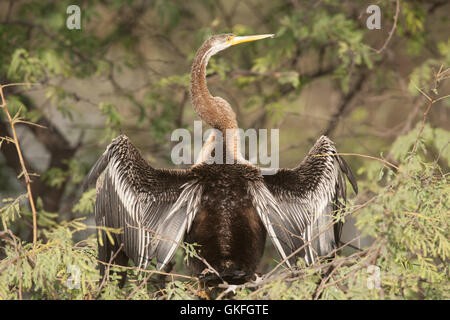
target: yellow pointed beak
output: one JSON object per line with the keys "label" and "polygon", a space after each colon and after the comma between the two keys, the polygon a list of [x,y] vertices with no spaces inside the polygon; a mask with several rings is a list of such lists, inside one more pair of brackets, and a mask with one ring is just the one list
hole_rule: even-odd
{"label": "yellow pointed beak", "polygon": [[231,45],[236,45],[241,43],[259,40],[267,38],[272,38],[276,35],[272,34],[264,34],[262,35],[243,36],[235,36],[235,37],[231,39]]}

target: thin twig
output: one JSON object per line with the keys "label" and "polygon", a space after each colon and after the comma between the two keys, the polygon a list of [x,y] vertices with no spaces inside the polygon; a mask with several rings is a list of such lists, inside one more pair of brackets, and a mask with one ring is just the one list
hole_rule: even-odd
{"label": "thin twig", "polygon": [[98,260],[96,261],[107,266],[110,265],[111,267],[115,267],[124,269],[129,270],[135,270],[140,272],[153,274],[157,274],[174,277],[181,278],[198,281],[199,279],[196,277],[175,273],[169,273],[161,271],[155,270],[150,270],[144,269],[137,267],[132,267],[119,265],[112,263],[107,263],[103,261]]}
{"label": "thin twig", "polygon": [[397,170],[399,170],[399,167],[381,158],[379,158],[372,156],[362,154],[352,153],[332,153],[330,154],[321,154],[311,155],[314,157],[320,157],[337,155],[344,156],[357,156],[370,159],[376,160],[381,162]]}
{"label": "thin twig", "polygon": [[101,290],[109,279],[109,273],[112,263],[123,247],[123,243],[122,243],[119,248],[111,257],[108,264],[107,264],[103,277],[102,281],[100,285],[97,290],[98,293],[97,298],[98,298],[101,292]]}
{"label": "thin twig", "polygon": [[414,84],[414,85],[418,91],[424,95],[428,100],[429,102],[426,111],[424,112],[421,126],[412,150],[412,154],[416,152],[419,140],[423,132],[427,118],[428,115],[431,109],[432,104],[436,101],[431,98],[424,92]]}
{"label": "thin twig", "polygon": [[399,0],[396,0],[396,10],[395,12],[393,25],[388,35],[388,36],[383,45],[380,49],[376,50],[372,48],[377,54],[379,54],[385,50],[393,35],[395,31],[397,26],[397,22],[400,10],[400,7]]}
{"label": "thin twig", "polygon": [[130,300],[136,292],[142,288],[143,286],[147,284],[147,282],[152,275],[150,272],[149,274],[147,274],[141,284],[140,284],[127,296],[126,300]]}
{"label": "thin twig", "polygon": [[15,129],[15,121],[11,116],[8,110],[6,101],[3,90],[4,87],[15,85],[24,85],[18,83],[16,84],[12,84],[0,85],[0,93],[1,103],[0,107],[2,107],[6,115],[12,131],[14,143],[16,147],[17,152],[21,166],[22,172],[21,174],[23,175],[25,180],[27,192],[31,208],[33,217],[33,248],[36,248],[37,240],[37,215],[34,202],[33,196],[31,190],[31,179],[29,174],[26,168],[22,153]]}
{"label": "thin twig", "polygon": [[[328,230],[332,227],[333,227],[336,222],[334,221],[330,223],[322,230],[322,231],[311,238],[310,241],[304,243],[304,244],[278,263],[270,272],[266,274],[266,277],[268,277],[274,273],[277,269],[292,257],[299,253],[304,248],[312,243],[312,241],[319,237],[322,234]],[[370,199],[361,205],[351,211],[346,213],[345,216],[350,215],[357,211],[366,206],[375,200],[378,196],[375,196]]]}
{"label": "thin twig", "polygon": [[13,233],[9,230],[6,230],[6,233],[8,233],[13,242],[14,246],[14,248],[18,262],[17,265],[17,272],[18,286],[19,284],[18,291],[18,296],[19,300],[22,300],[23,299],[22,294],[22,278],[21,261],[16,238]]}

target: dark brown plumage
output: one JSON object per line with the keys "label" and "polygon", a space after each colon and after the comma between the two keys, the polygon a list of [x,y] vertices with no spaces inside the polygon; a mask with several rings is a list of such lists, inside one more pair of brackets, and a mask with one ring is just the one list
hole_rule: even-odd
{"label": "dark brown plumage", "polygon": [[[261,181],[262,178],[259,171],[246,165],[231,165],[203,164],[191,169],[204,189],[202,196],[201,207],[194,220],[192,230],[186,235],[186,241],[200,245],[198,252],[203,257],[228,281],[241,277],[247,278],[253,275],[263,254],[266,236],[266,231],[253,205],[251,197],[248,193],[248,181]],[[192,270],[195,274],[199,274],[205,269],[205,265],[199,259],[194,259],[190,262],[192,266]]]}

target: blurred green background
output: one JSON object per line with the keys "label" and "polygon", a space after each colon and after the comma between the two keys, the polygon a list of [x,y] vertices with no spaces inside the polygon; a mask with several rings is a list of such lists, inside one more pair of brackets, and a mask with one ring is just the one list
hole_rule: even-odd
{"label": "blurred green background", "polygon": [[[298,164],[320,134],[327,134],[336,142],[339,151],[389,157],[389,147],[396,137],[411,130],[422,117],[427,102],[414,85],[425,90],[434,88],[433,76],[442,64],[448,67],[450,49],[448,4],[441,1],[402,1],[394,34],[381,53],[377,53],[389,36],[396,11],[396,1],[380,1],[381,29],[369,30],[366,25],[368,1],[127,1],[2,1],[0,5],[0,83],[33,82],[40,86],[5,88],[10,109],[24,108],[22,114],[29,120],[45,125],[48,129],[20,126],[20,136],[29,170],[42,176],[33,184],[35,197],[42,197],[44,209],[68,214],[80,183],[86,171],[111,139],[121,132],[127,134],[155,167],[170,167],[171,131],[184,126],[192,131],[195,119],[189,95],[189,73],[193,56],[204,40],[212,34],[232,32],[238,35],[276,33],[276,38],[231,48],[213,57],[208,69],[208,84],[212,93],[229,101],[237,114],[240,128],[280,128],[280,165],[288,167]],[[21,188],[15,181],[18,170],[14,150],[3,146],[0,158],[0,192],[9,196]],[[433,127],[449,128],[449,101],[444,99],[434,105],[428,120]],[[81,7],[81,30],[68,30],[66,9],[72,3]],[[367,160],[349,156],[347,160],[358,174],[363,175]],[[436,91],[436,96],[449,94],[449,85],[444,82]],[[8,134],[6,122],[1,121],[0,135]]]}
{"label": "blurred green background", "polygon": [[[111,139],[124,132],[154,167],[171,167],[170,152],[175,143],[170,141],[170,133],[177,128],[186,128],[192,132],[194,120],[199,120],[192,108],[189,91],[189,71],[195,52],[209,35],[232,32],[237,35],[276,33],[276,38],[233,47],[213,57],[208,66],[208,83],[211,93],[229,101],[236,113],[240,128],[280,128],[280,167],[292,167],[299,163],[319,136],[326,133],[335,143],[339,151],[380,157],[397,165],[406,156],[421,124],[428,101],[424,94],[436,100],[450,94],[450,81],[445,81],[450,75],[449,2],[437,0],[380,1],[222,0],[156,0],[40,1],[2,0],[0,4],[0,84],[30,82],[39,85],[7,87],[5,92],[10,113],[14,115],[19,109],[26,120],[42,125],[47,129],[19,124],[17,128],[27,168],[40,176],[33,178],[32,190],[42,217],[59,221],[85,216],[92,217],[92,213],[73,209],[81,194],[81,184],[86,173]],[[450,99],[442,99],[433,104],[425,130],[423,159],[436,160],[444,172],[449,170],[450,148],[444,148],[450,137]],[[3,141],[0,151],[0,201],[6,202],[25,192],[17,177],[21,171],[14,146]],[[362,187],[358,200],[361,204],[375,191],[369,185],[383,178],[369,169],[380,162],[357,156],[346,156]],[[66,7],[76,3],[81,9],[81,30],[68,30]],[[381,8],[381,29],[369,30],[366,24],[370,14],[365,11],[373,3]],[[30,223],[15,226],[16,233],[29,240],[31,236]],[[0,109],[0,136],[10,135],[9,125]],[[345,232],[350,235],[356,232],[350,220]],[[409,135],[412,142],[403,142],[397,137]],[[396,152],[391,148],[396,140]]]}

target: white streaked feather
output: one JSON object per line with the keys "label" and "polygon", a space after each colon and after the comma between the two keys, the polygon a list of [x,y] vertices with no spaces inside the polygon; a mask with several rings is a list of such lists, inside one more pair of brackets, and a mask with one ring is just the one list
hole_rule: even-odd
{"label": "white streaked feather", "polygon": [[200,205],[202,193],[202,188],[196,181],[192,181],[183,185],[183,190],[177,200],[173,205],[170,211],[163,222],[159,226],[157,234],[165,235],[163,231],[167,229],[167,225],[176,214],[184,214],[185,216],[181,226],[174,237],[170,238],[163,236],[160,241],[171,241],[170,248],[165,257],[162,263],[157,269],[163,269],[172,258],[176,250],[180,244],[183,237],[186,232],[189,232],[196,215],[200,208]]}
{"label": "white streaked feather", "polygon": [[[172,258],[175,252],[175,251],[178,247],[185,232],[185,228],[187,220],[184,220],[184,221],[175,238],[174,240],[173,238],[174,243],[171,246],[169,250],[169,251],[164,259],[163,263],[157,268],[160,270],[162,270]],[[166,241],[168,240],[163,240]]]}
{"label": "white streaked feather", "polygon": [[[274,193],[275,199],[279,202],[278,207],[282,212],[281,217],[286,218],[288,222],[297,226],[301,236],[307,244],[313,237],[324,230],[317,230],[313,229],[320,216],[326,213],[327,207],[333,202],[336,196],[336,190],[340,177],[340,169],[338,161],[332,155],[322,158],[323,160],[313,173],[308,172],[305,174],[314,174],[319,179],[315,183],[314,188],[306,188],[299,193],[284,189],[285,186],[277,184],[277,188]],[[333,143],[327,138],[322,135],[318,140],[305,159],[307,161],[309,157],[313,156],[313,150],[322,150],[319,152],[330,154],[337,153]],[[313,263],[316,255],[312,243],[310,243],[304,248],[305,256],[305,260],[308,265]],[[302,170],[302,163],[300,166],[294,169],[290,169],[294,175],[297,170]],[[291,248],[294,252],[297,248]],[[278,250],[278,245],[274,243],[277,248]],[[289,224],[286,225],[289,230]],[[261,194],[265,197],[267,195]]]}
{"label": "white streaked feather", "polygon": [[[125,182],[121,169],[121,163],[113,156],[108,167],[108,174],[111,180],[118,198],[125,210],[125,227],[129,225],[136,229],[137,238],[133,238],[132,241],[136,241],[135,249],[138,253],[138,261],[136,262],[139,268],[144,268],[148,263],[149,257],[149,253],[148,249],[151,244],[151,240],[155,237],[146,229],[140,214],[148,209],[150,204],[141,202],[133,191],[132,187]],[[196,213],[196,207],[192,205],[193,201],[191,197],[198,191],[199,187],[193,183],[185,183],[181,194],[170,210],[162,224],[167,221],[184,206],[188,207],[186,218],[190,226]],[[184,223],[178,232],[174,240],[174,244],[171,248],[167,257],[169,260],[172,256],[186,230],[186,223]],[[157,246],[161,240],[153,241],[153,246]],[[198,204],[199,200],[194,202]]]}
{"label": "white streaked feather", "polygon": [[255,208],[276,248],[283,260],[285,260],[287,265],[291,267],[289,260],[287,259],[287,255],[282,246],[275,232],[268,216],[270,213],[269,207],[276,213],[281,220],[284,220],[284,216],[279,209],[279,206],[277,202],[265,185],[259,182],[258,185],[254,185],[249,188],[250,193],[251,192]]}
{"label": "white streaked feather", "polygon": [[[148,258],[145,252],[145,240],[146,232],[143,227],[138,217],[139,210],[136,209],[139,207],[138,199],[133,193],[130,187],[121,179],[120,170],[120,163],[113,157],[111,162],[108,166],[108,173],[114,187],[115,192],[122,204],[129,218],[131,218],[134,223],[131,224],[136,227],[140,230],[138,238],[136,239],[137,243],[137,250],[139,253],[139,259],[137,263],[138,267],[142,267],[143,261]],[[125,221],[129,220],[126,217]]]}

